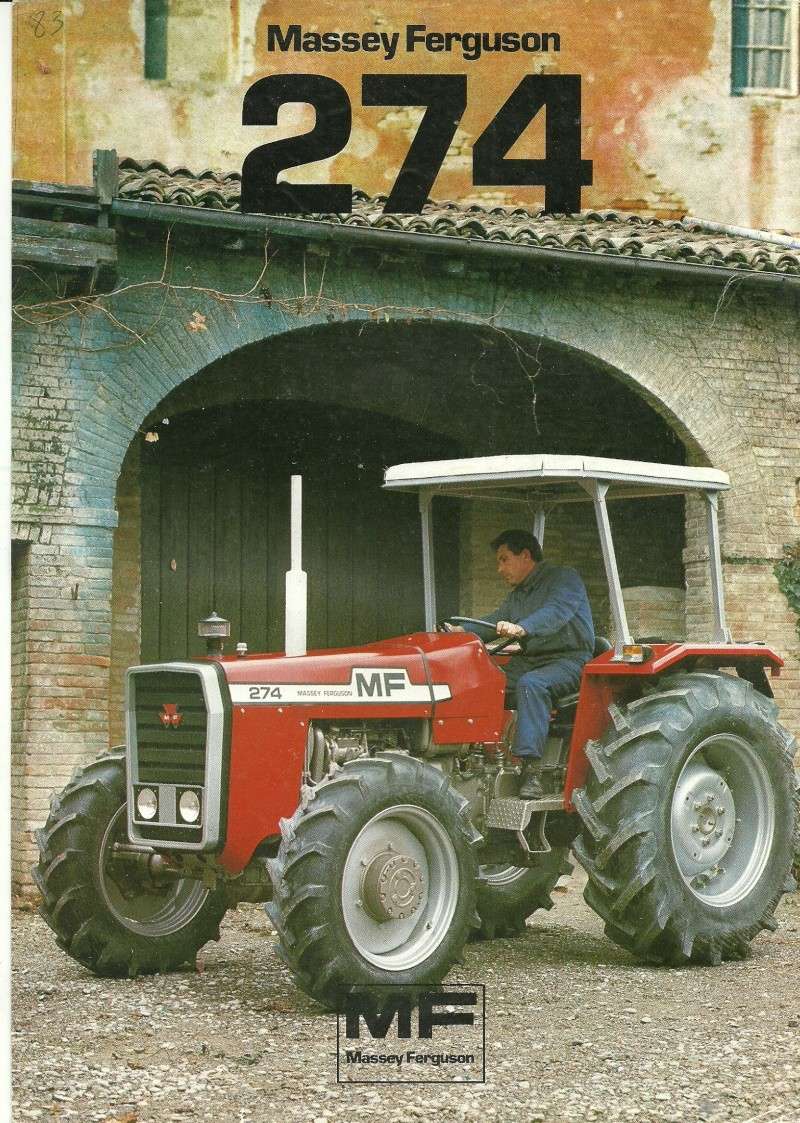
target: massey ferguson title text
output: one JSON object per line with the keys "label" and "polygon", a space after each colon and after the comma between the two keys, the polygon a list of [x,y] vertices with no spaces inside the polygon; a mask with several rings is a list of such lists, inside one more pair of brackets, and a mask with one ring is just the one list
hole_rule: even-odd
{"label": "massey ferguson title text", "polygon": [[408,24],[403,35],[398,31],[330,31],[304,30],[300,24],[291,24],[284,28],[276,24],[268,24],[267,29],[267,47],[268,51],[319,53],[355,53],[361,51],[369,53],[382,52],[385,61],[393,60],[402,46],[406,53],[413,54],[420,50],[436,53],[459,51],[465,61],[477,61],[483,54],[496,52],[517,53],[560,52],[560,34],[550,31],[507,31],[485,32],[463,31],[429,31],[426,24]]}

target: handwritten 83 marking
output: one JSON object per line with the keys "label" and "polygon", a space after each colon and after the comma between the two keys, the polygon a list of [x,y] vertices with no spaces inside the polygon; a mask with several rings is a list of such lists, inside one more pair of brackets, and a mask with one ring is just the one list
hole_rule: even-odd
{"label": "handwritten 83 marking", "polygon": [[56,35],[63,29],[64,21],[62,10],[49,11],[43,10],[38,10],[29,14],[26,23],[33,32],[34,36],[39,39]]}

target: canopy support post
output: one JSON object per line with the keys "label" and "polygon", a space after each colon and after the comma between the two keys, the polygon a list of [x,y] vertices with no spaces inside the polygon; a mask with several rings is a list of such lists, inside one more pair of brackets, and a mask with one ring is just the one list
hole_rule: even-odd
{"label": "canopy support post", "polygon": [[610,604],[615,633],[615,642],[614,653],[616,659],[621,659],[624,646],[634,643],[629,631],[614,547],[606,500],[609,483],[592,479],[583,484],[593,501],[610,597]]}
{"label": "canopy support post", "polygon": [[421,517],[423,573],[425,620],[425,629],[430,632],[435,630],[436,620],[435,566],[434,562],[432,505],[433,493],[423,490],[419,494],[419,506]]}
{"label": "canopy support post", "polygon": [[732,643],[731,631],[726,624],[723,581],[718,515],[718,494],[714,492],[705,492],[706,504],[707,528],[709,551],[709,559],[714,617],[714,642]]}

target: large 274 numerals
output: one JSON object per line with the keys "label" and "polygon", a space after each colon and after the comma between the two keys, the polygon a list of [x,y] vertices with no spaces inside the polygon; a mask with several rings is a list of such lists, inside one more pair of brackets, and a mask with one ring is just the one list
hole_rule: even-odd
{"label": "large 274 numerals", "polygon": [[[580,159],[581,81],[578,75],[528,75],[523,79],[473,145],[473,183],[479,186],[545,186],[545,212],[572,213],[580,210],[580,187],[592,184],[592,161]],[[243,125],[276,125],[279,107],[287,103],[308,103],[316,109],[316,122],[310,132],[261,145],[248,154],[242,168],[242,212],[297,214],[306,213],[349,213],[353,207],[351,184],[295,184],[277,181],[279,172],[338,154],[350,138],[352,115],[347,91],[335,80],[317,74],[270,75],[257,81],[244,95]],[[464,75],[367,75],[362,76],[362,101],[365,106],[425,106],[425,112],[386,203],[383,213],[420,213],[440,169],[466,106],[467,83]],[[508,159],[506,154],[543,107],[546,111],[544,159]]]}

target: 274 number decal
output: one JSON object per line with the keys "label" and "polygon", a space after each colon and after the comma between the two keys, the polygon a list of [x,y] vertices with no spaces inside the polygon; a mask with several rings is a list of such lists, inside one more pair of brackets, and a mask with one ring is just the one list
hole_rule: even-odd
{"label": "274 number decal", "polygon": [[[592,184],[592,161],[581,159],[581,80],[579,75],[526,75],[473,144],[473,183],[477,186],[545,186],[545,212],[573,213],[581,209],[580,188]],[[258,80],[245,93],[242,118],[243,125],[275,126],[281,104],[306,102],[316,109],[316,125],[305,134],[260,145],[246,156],[242,170],[241,211],[289,214],[318,213],[349,213],[352,209],[352,184],[294,184],[278,181],[279,172],[337,155],[348,144],[352,122],[351,104],[345,88],[332,78],[313,74],[274,74]],[[425,112],[384,207],[384,213],[421,213],[468,102],[466,75],[388,75],[366,74],[362,76],[362,101],[365,106],[425,106]],[[546,110],[544,159],[507,159],[508,152],[540,110]]]}
{"label": "274 number decal", "polygon": [[282,699],[282,693],[280,687],[274,686],[258,685],[260,686],[249,686],[248,689],[249,700],[254,701],[262,701],[270,699]]}

